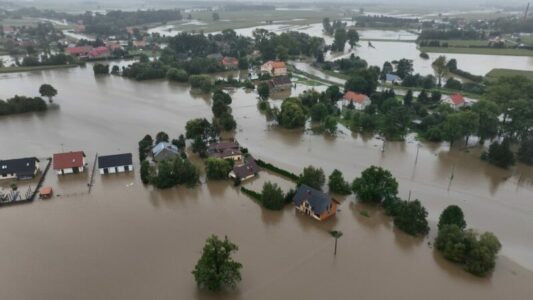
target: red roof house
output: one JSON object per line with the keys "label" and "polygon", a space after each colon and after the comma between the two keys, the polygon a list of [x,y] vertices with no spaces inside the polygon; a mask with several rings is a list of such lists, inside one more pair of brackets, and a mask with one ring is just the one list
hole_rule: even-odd
{"label": "red roof house", "polygon": [[77,152],[58,153],[53,155],[53,169],[57,171],[58,175],[61,175],[73,173],[79,173],[84,171],[85,161],[85,153],[82,151],[75,151]]}
{"label": "red roof house", "polygon": [[459,108],[464,106],[465,104],[465,99],[463,95],[459,93],[455,93],[450,96],[445,98],[444,101],[446,103],[455,108]]}
{"label": "red roof house", "polygon": [[82,46],[78,47],[69,47],[65,49],[65,50],[68,55],[79,57],[85,57],[87,56],[89,52],[93,50],[93,47],[89,46]]}
{"label": "red roof house", "polygon": [[224,57],[221,62],[223,66],[227,69],[237,69],[239,64],[239,60],[237,58],[231,57]]}
{"label": "red roof house", "polygon": [[105,56],[109,54],[109,51],[107,47],[97,47],[88,52],[87,55],[90,58],[97,58]]}
{"label": "red roof house", "polygon": [[351,91],[347,91],[344,95],[342,99],[343,103],[346,107],[352,103],[357,110],[363,110],[367,106],[371,104],[370,98],[367,95]]}

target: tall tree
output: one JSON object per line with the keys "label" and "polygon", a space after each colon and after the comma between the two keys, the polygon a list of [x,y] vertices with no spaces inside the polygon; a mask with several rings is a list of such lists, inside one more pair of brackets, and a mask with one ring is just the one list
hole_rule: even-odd
{"label": "tall tree", "polygon": [[432,64],[434,71],[436,78],[437,76],[438,82],[438,86],[441,87],[442,85],[442,80],[446,75],[448,71],[446,56],[439,56]]}
{"label": "tall tree", "polygon": [[347,35],[346,30],[343,28],[339,28],[335,30],[334,41],[332,45],[332,50],[335,51],[343,52],[348,38]]}
{"label": "tall tree", "polygon": [[450,225],[454,225],[458,226],[461,230],[466,228],[466,223],[464,219],[464,215],[460,207],[456,205],[449,205],[441,214],[439,218],[438,227],[439,231],[440,230],[445,227],[444,226]]}
{"label": "tall tree", "polygon": [[48,84],[42,84],[39,89],[39,93],[44,97],[48,97],[49,102],[52,103],[52,98],[57,95],[58,92],[57,91],[52,85]]}
{"label": "tall tree", "polygon": [[347,33],[348,42],[351,48],[352,50],[356,44],[359,40],[359,36],[358,32],[354,29],[349,29]]}
{"label": "tall tree", "polygon": [[398,184],[396,180],[390,172],[379,167],[371,166],[362,172],[361,176],[355,179],[352,184],[352,190],[359,200],[363,202],[377,204],[381,203],[385,198],[396,197],[398,190]]}
{"label": "tall tree", "polygon": [[231,256],[232,253],[237,251],[239,248],[225,237],[224,240],[220,240],[217,236],[213,235],[207,239],[207,240],[202,252],[202,255],[192,272],[198,287],[205,288],[212,291],[218,291],[226,287],[235,288],[237,283],[241,280],[240,270],[242,269],[242,264],[234,260]]}

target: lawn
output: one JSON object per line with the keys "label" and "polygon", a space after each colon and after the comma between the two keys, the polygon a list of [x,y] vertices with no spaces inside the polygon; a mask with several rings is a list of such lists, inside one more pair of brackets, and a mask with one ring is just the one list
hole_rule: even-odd
{"label": "lawn", "polygon": [[468,54],[491,55],[496,55],[519,56],[533,56],[533,51],[525,49],[508,49],[486,48],[482,48],[448,47],[420,47],[420,51],[431,53],[447,53]]}
{"label": "lawn", "polygon": [[21,67],[8,67],[0,68],[0,74],[3,73],[7,73],[26,72],[33,71],[48,70],[52,69],[71,68],[80,66],[76,64],[71,64],[69,65],[57,65],[41,66]]}
{"label": "lawn", "polygon": [[524,76],[531,80],[533,80],[533,71],[514,70],[508,69],[493,69],[485,76],[489,79],[496,79],[500,77],[519,76]]}

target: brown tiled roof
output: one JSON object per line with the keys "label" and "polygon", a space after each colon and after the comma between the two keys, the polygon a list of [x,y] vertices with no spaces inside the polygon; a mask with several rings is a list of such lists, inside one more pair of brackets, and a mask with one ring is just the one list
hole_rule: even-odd
{"label": "brown tiled roof", "polygon": [[83,151],[77,151],[75,152],[62,153],[54,154],[53,157],[53,168],[54,170],[58,170],[72,168],[79,167],[83,166],[83,159],[85,155]]}

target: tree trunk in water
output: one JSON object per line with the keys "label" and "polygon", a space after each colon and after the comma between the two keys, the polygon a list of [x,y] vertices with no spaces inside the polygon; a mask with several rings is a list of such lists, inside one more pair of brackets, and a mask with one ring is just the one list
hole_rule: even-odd
{"label": "tree trunk in water", "polygon": [[335,238],[335,242],[334,255],[336,255],[337,251],[337,240],[339,239]]}

